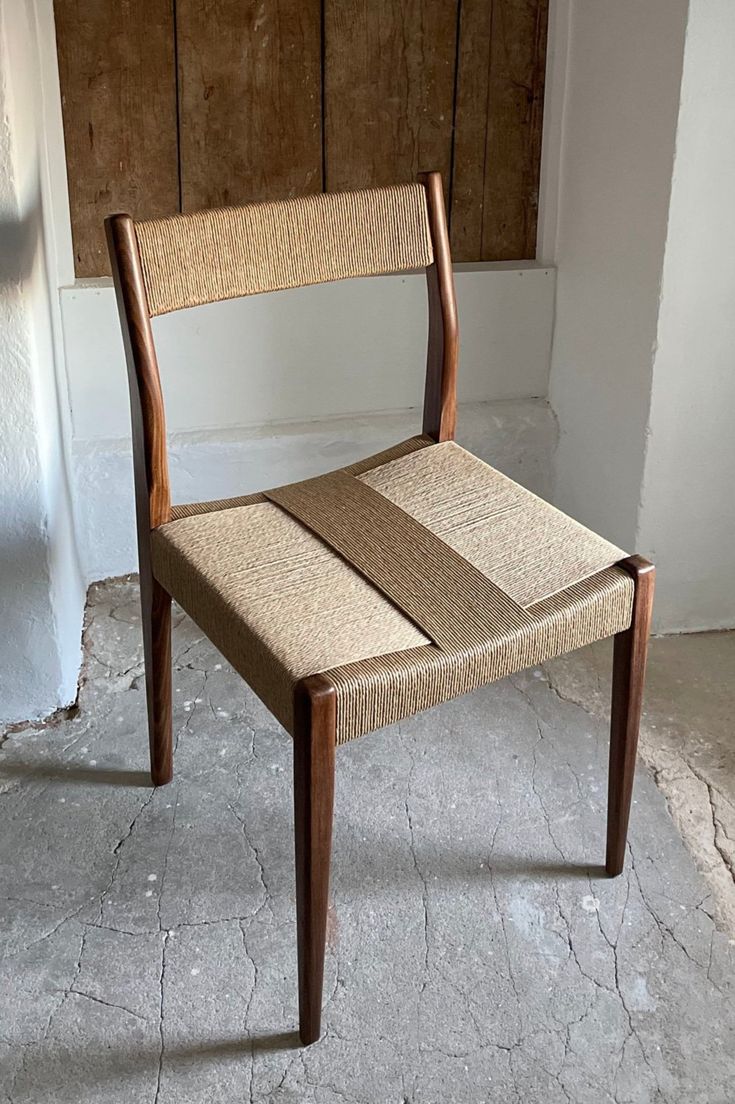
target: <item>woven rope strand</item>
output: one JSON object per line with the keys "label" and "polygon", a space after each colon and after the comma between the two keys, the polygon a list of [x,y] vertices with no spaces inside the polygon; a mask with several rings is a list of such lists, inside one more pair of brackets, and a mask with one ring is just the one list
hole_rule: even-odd
{"label": "woven rope strand", "polygon": [[425,189],[418,183],[347,192],[310,195],[278,202],[255,203],[137,222],[135,228],[141,259],[148,306],[151,316],[224,299],[360,276],[376,275],[425,267],[433,262]]}
{"label": "woven rope strand", "polygon": [[[337,689],[337,739],[341,743],[530,665],[626,629],[630,623],[634,582],[627,573],[611,566],[625,553],[585,530],[457,447],[416,437],[342,471],[375,492],[382,512],[392,504],[463,560],[517,603],[531,623],[504,624],[501,615],[469,649],[464,638],[444,638],[442,649],[370,581],[293,516],[260,495],[204,504],[153,532],[154,575],[198,623],[288,730],[293,730],[293,687],[300,677],[322,671]],[[444,566],[427,598],[433,618],[444,599]],[[370,529],[356,524],[352,509],[343,528],[358,531],[363,543],[370,543]],[[395,543],[395,531],[389,524],[384,549]],[[506,565],[522,563],[521,577]],[[443,626],[431,623],[437,636]]]}
{"label": "woven rope strand", "polygon": [[417,647],[375,657],[324,672],[324,676],[337,690],[337,743],[345,743],[377,728],[392,724],[423,710],[529,667],[622,631],[630,626],[634,589],[633,579],[619,568],[611,567],[529,608],[534,626],[533,631],[511,639],[489,641],[471,655],[461,655],[430,646]]}
{"label": "woven rope strand", "polygon": [[459,652],[473,650],[485,640],[532,628],[531,618],[518,604],[428,529],[368,485],[340,471],[266,492],[266,497],[283,508],[322,539],[370,581],[441,648]]}

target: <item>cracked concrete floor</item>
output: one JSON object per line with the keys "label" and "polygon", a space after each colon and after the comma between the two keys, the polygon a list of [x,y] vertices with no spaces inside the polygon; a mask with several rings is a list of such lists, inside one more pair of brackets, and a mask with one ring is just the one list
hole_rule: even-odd
{"label": "cracked concrete floor", "polygon": [[[712,891],[715,916],[722,927],[735,934],[735,733],[732,726],[735,709],[735,632],[712,632],[656,638],[651,641],[639,750],[665,796],[672,817]],[[612,651],[611,640],[602,642],[553,661],[546,665],[546,674],[557,693],[599,716],[609,717],[609,691]]]}
{"label": "cracked concrete floor", "polygon": [[148,786],[136,586],[123,580],[92,589],[86,636],[86,675],[76,715],[7,735],[0,756],[0,863],[3,887],[0,980],[0,1101],[202,1104],[261,1100],[315,1104],[422,1104],[438,1102],[692,1102],[712,1104],[733,1101],[735,1022],[733,941],[713,920],[713,892],[683,844],[650,772],[638,771],[627,871],[613,882],[602,876],[606,759],[605,722],[556,693],[540,670],[525,673],[339,750],[324,1039],[306,1051],[296,1041],[296,975],[289,739],[189,621],[179,614],[174,632],[176,780],[155,792]]}

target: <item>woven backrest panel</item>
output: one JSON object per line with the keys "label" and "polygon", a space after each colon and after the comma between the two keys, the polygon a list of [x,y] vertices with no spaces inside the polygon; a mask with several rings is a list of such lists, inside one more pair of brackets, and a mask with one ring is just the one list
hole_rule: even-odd
{"label": "woven backrest panel", "polygon": [[278,202],[255,203],[138,222],[135,227],[140,252],[149,311],[152,316],[205,303],[259,293],[360,276],[376,275],[424,267],[433,262],[425,189],[419,183],[347,192],[311,195]]}

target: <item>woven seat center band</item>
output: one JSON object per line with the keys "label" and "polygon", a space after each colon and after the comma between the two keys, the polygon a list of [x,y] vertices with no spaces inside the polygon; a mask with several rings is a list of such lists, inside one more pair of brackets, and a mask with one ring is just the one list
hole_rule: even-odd
{"label": "woven seat center band", "polygon": [[340,470],[328,474],[265,492],[265,497],[286,511],[328,545],[377,588],[412,621],[443,651],[454,653],[475,650],[482,645],[535,627],[531,614],[419,521],[361,480]]}

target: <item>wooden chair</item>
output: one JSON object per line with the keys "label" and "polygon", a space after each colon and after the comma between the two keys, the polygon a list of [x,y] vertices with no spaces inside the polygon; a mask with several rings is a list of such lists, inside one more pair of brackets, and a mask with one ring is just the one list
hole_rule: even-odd
{"label": "wooden chair", "polygon": [[[612,877],[622,871],[632,790],[654,579],[654,566],[611,545],[454,444],[458,330],[453,280],[440,176],[430,172],[419,183],[214,210],[135,223],[128,215],[113,215],[106,225],[129,371],[151,769],[156,786],[172,779],[170,615],[173,596],[193,618],[293,736],[300,1036],[305,1045],[319,1036],[337,745],[511,673],[604,637],[615,635],[611,727],[606,870]],[[241,498],[180,506],[171,506],[163,402],[151,323],[152,316],[217,300],[356,276],[376,275],[425,267],[428,285],[429,340],[422,434],[376,456],[316,479]]]}

